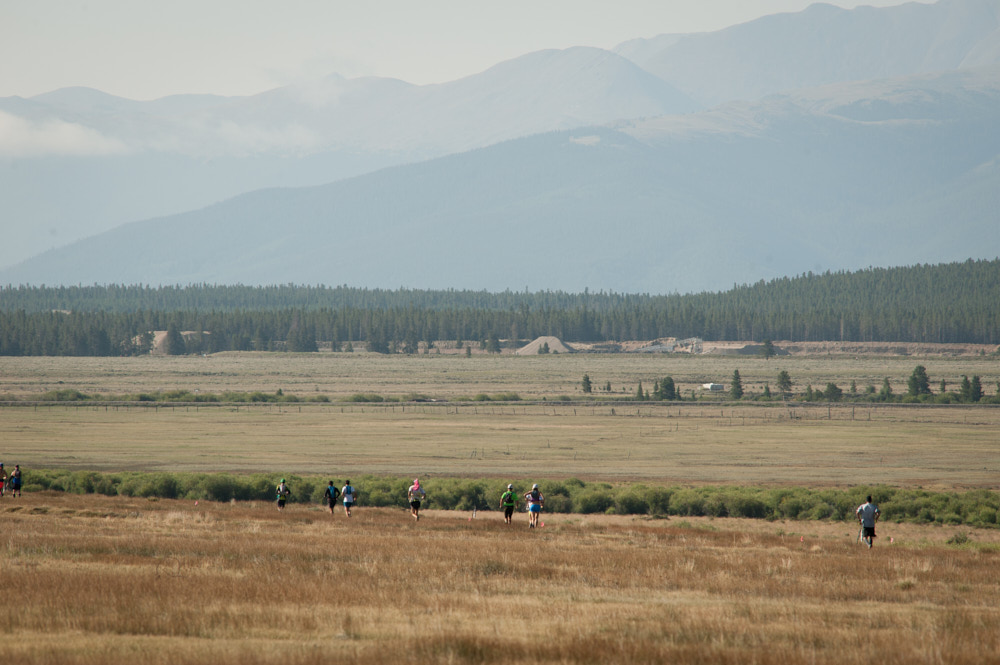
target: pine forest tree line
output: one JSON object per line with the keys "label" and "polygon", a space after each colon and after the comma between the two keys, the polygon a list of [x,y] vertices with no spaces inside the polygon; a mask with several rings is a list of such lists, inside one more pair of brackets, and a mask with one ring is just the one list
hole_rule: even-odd
{"label": "pine forest tree line", "polygon": [[498,340],[529,340],[545,334],[580,342],[699,337],[710,340],[752,341],[763,340],[952,343],[998,344],[1000,333],[1000,260],[970,262],[806,275],[735,287],[727,292],[680,295],[538,292],[388,290],[292,285],[265,287],[200,285],[184,287],[113,286],[39,287],[23,286],[0,288],[0,355],[131,355],[148,352],[152,330],[196,331],[187,338],[188,351],[263,350],[314,351],[318,340],[336,350],[347,342],[364,342],[370,350],[413,352],[421,345],[438,340],[479,340],[495,351]]}

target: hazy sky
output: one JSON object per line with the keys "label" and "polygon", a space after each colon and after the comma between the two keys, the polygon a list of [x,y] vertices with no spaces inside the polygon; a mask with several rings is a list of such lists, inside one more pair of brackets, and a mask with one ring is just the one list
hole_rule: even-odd
{"label": "hazy sky", "polygon": [[[149,99],[180,93],[251,94],[299,80],[336,72],[348,77],[371,75],[394,77],[418,84],[441,82],[476,73],[500,62],[535,50],[583,45],[609,48],[630,38],[715,30],[773,13],[802,10],[811,0],[509,0],[486,2],[475,0],[95,0],[0,0],[0,96],[31,96],[66,86],[87,86],[132,99]],[[861,5],[887,6],[901,4],[902,0],[831,0],[831,4],[846,7]]]}

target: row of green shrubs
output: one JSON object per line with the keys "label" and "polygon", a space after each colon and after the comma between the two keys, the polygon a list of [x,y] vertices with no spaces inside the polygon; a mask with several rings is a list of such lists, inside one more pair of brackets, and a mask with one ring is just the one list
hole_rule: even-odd
{"label": "row of green shrubs", "polygon": [[153,402],[178,403],[286,403],[309,402],[331,402],[327,395],[315,395],[307,397],[285,394],[280,389],[273,393],[266,393],[261,391],[247,392],[227,391],[220,394],[212,393],[192,392],[188,390],[176,390],[117,395],[86,394],[74,389],[62,389],[45,392],[34,401],[53,402]]}
{"label": "row of green shrubs", "polygon": [[[629,483],[586,482],[574,479],[540,481],[547,511],[556,513],[734,517],[776,520],[853,520],[856,508],[870,492],[883,511],[883,520],[997,527],[1000,493],[991,491],[941,492],[880,486],[849,489],[765,488],[718,486],[688,488]],[[218,501],[273,501],[277,476],[262,475],[38,470],[25,474],[24,491],[52,490],[73,493]],[[422,483],[427,493],[427,505],[433,508],[464,511],[496,509],[508,480],[498,479],[426,478]],[[362,506],[406,506],[406,491],[413,479],[366,475],[352,479]],[[340,489],[345,478],[285,475],[291,490],[290,502],[321,504],[329,479]],[[515,489],[522,494],[531,488],[529,482],[514,482]]]}
{"label": "row of green shrubs", "polygon": [[[330,403],[331,397],[321,394],[302,397],[292,394],[286,394],[280,389],[273,393],[225,391],[221,393],[193,392],[185,389],[118,395],[87,394],[75,389],[68,388],[45,392],[33,401],[50,402],[146,402],[169,403],[287,403],[310,402]],[[349,403],[428,402],[437,401],[427,395],[414,393],[398,396],[384,396],[374,393],[357,393],[338,400]],[[470,397],[458,397],[454,401],[497,402],[509,402],[522,400],[517,393],[507,392],[490,395],[483,393]]]}

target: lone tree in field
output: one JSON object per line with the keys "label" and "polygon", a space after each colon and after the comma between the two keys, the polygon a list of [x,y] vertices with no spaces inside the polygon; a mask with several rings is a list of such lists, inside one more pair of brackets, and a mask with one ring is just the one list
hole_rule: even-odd
{"label": "lone tree in field", "polygon": [[730,391],[730,397],[735,400],[738,400],[742,398],[744,394],[740,373],[737,368],[734,372],[732,379]]}
{"label": "lone tree in field", "polygon": [[785,393],[791,392],[792,386],[793,384],[789,374],[786,370],[781,370],[778,374],[776,384],[779,390]]}
{"label": "lone tree in field", "polygon": [[658,383],[654,392],[654,399],[672,401],[678,398],[675,381],[672,377],[668,376]]}
{"label": "lone tree in field", "polygon": [[776,355],[775,347],[770,339],[765,339],[762,344],[759,354],[766,360]]}
{"label": "lone tree in field", "polygon": [[930,387],[930,381],[924,366],[916,366],[908,380],[908,396],[918,397],[921,395],[927,395],[931,394]]}
{"label": "lone tree in field", "polygon": [[591,380],[588,374],[584,374],[581,383],[583,392],[588,394],[592,392],[592,387]]}

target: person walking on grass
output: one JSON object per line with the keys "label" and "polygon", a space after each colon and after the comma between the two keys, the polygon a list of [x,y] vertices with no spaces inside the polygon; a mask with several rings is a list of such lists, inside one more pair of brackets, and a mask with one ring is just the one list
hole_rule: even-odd
{"label": "person walking on grass", "polygon": [[425,498],[426,494],[422,487],[420,486],[419,479],[414,479],[413,485],[408,488],[407,497],[411,510],[411,514],[416,521],[419,521],[419,514],[421,503]]}
{"label": "person walking on grass", "polygon": [[518,502],[517,496],[514,491],[512,484],[508,484],[506,491],[500,496],[500,508],[504,510],[504,520],[507,525],[512,524],[512,516]]}
{"label": "person walking on grass", "polygon": [[351,510],[357,498],[357,491],[352,487],[349,478],[341,491],[346,517],[351,518]]}
{"label": "person walking on grass", "polygon": [[5,469],[3,463],[0,463],[0,498],[6,493],[8,479],[6,470]]}
{"label": "person walking on grass", "polygon": [[525,494],[524,497],[528,504],[529,520],[529,528],[536,528],[538,523],[538,519],[544,504],[544,497],[538,488],[538,484],[533,484],[532,490]]}
{"label": "person walking on grass", "polygon": [[290,489],[283,477],[280,482],[276,487],[276,493],[277,507],[279,511],[283,511],[285,507],[287,499],[290,494]]}
{"label": "person walking on grass", "polygon": [[862,531],[862,538],[866,543],[870,550],[873,546],[873,541],[876,536],[875,531],[875,526],[880,516],[880,511],[877,505],[873,503],[872,495],[868,495],[865,503],[861,505],[857,508],[856,512]]}
{"label": "person walking on grass", "polygon": [[340,491],[334,485],[334,481],[330,479],[328,486],[325,491],[324,496],[327,503],[330,514],[333,516],[335,511],[334,511],[337,500],[340,495]]}

